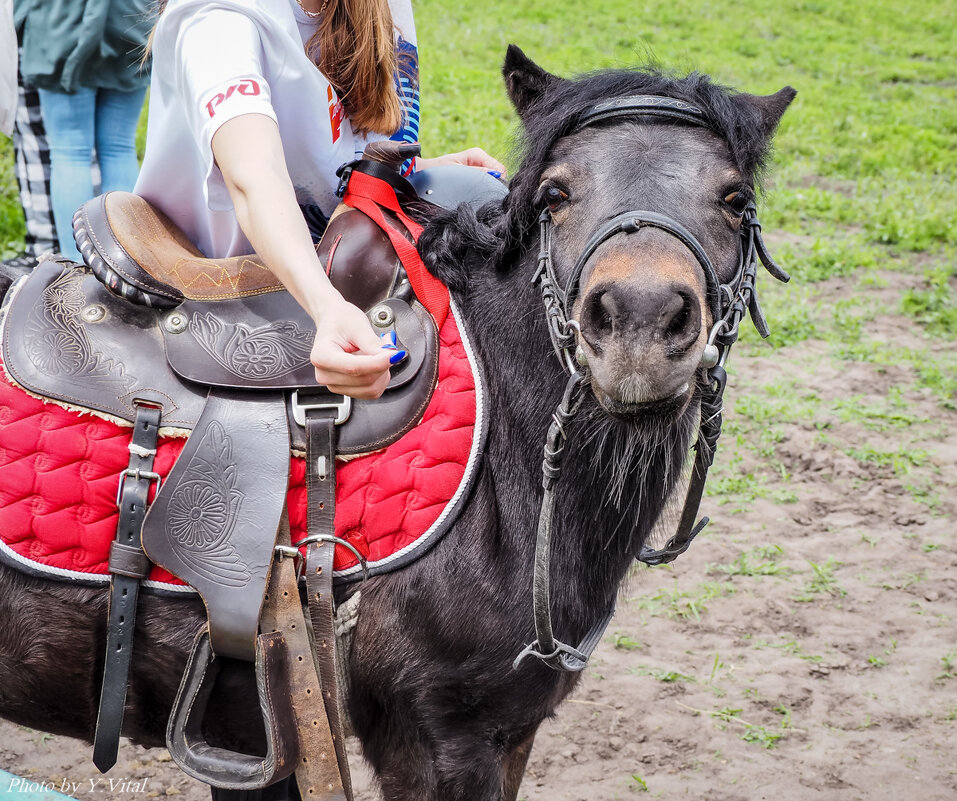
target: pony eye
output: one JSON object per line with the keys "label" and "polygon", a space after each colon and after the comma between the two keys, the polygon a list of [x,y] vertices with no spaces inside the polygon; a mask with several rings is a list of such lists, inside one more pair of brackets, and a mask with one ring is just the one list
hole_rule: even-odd
{"label": "pony eye", "polygon": [[746,192],[738,190],[731,192],[724,197],[724,203],[736,214],[740,215],[744,213],[749,202],[749,196]]}
{"label": "pony eye", "polygon": [[542,198],[543,202],[551,211],[555,211],[560,205],[568,199],[568,194],[554,185],[547,185],[542,192]]}

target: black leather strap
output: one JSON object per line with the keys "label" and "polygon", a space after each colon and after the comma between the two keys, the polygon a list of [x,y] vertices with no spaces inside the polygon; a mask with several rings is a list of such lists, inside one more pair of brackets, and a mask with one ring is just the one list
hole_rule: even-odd
{"label": "black leather strap", "polygon": [[643,116],[660,117],[669,122],[682,122],[702,127],[711,127],[705,114],[695,106],[675,98],[661,96],[639,95],[621,97],[599,103],[586,109],[579,117],[572,132],[576,132],[589,125],[609,119],[631,116]]}
{"label": "black leather strap", "polygon": [[565,427],[576,415],[582,401],[585,375],[577,371],[568,379],[562,401],[553,416],[546,441],[543,469],[543,483],[544,493],[539,517],[533,578],[533,611],[536,639],[522,650],[512,665],[516,670],[527,657],[533,656],[556,671],[577,672],[583,670],[614,614],[614,605],[610,607],[586,634],[576,648],[556,639],[552,630],[550,604],[550,556],[556,485],[561,472],[566,440]]}
{"label": "black leather strap", "polygon": [[[418,195],[412,184],[405,178],[398,173],[395,167],[372,160],[363,158],[342,166],[336,171],[341,180],[339,191],[341,197],[347,184],[352,172],[360,172],[382,180],[388,183],[397,193],[405,196],[411,200],[417,199]],[[418,155],[418,149],[409,151],[411,156]]]}
{"label": "black leather strap", "polygon": [[299,544],[307,544],[305,572],[308,606],[313,635],[314,655],[330,730],[335,749],[343,791],[347,800],[352,801],[353,795],[339,704],[338,684],[335,661],[335,645],[333,583],[335,499],[335,411],[327,409],[317,409],[306,412],[307,518],[307,538]]}
{"label": "black leather strap", "polygon": [[153,471],[161,412],[159,407],[139,405],[137,411],[130,450],[129,466],[121,476],[118,496],[119,516],[116,538],[111,546],[109,568],[112,575],[108,612],[107,646],[93,754],[94,765],[104,774],[115,764],[124,711],[132,646],[139,581],[149,575],[150,563],[142,549],[141,540],[142,526],[147,508],[150,485],[160,477]]}
{"label": "black leather strap", "polygon": [[632,210],[619,215],[602,225],[590,238],[567,279],[563,295],[563,301],[566,313],[570,315],[575,301],[580,290],[580,280],[585,267],[591,257],[600,245],[612,237],[620,233],[630,234],[638,232],[643,228],[657,228],[670,234],[679,240],[695,257],[704,272],[707,297],[713,320],[718,320],[721,316],[720,280],[712,263],[703,247],[689,230],[676,221],[666,216],[655,212],[643,210]]}

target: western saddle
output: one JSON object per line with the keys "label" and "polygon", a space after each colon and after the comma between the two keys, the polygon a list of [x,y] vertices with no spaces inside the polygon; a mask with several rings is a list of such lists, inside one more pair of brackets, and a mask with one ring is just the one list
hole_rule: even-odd
{"label": "western saddle", "polygon": [[[139,583],[156,563],[193,587],[204,600],[209,618],[195,639],[166,730],[169,752],[185,773],[224,789],[257,789],[295,773],[303,798],[352,799],[335,668],[333,561],[335,538],[335,457],[381,450],[410,430],[420,420],[435,386],[438,361],[437,322],[416,295],[435,291],[434,280],[401,256],[418,233],[398,202],[350,203],[350,187],[358,174],[394,199],[422,199],[447,206],[501,199],[506,190],[498,181],[473,168],[436,168],[407,183],[394,169],[418,147],[378,142],[359,160],[342,168],[344,201],[333,215],[317,250],[334,286],[368,313],[371,324],[409,354],[394,368],[385,394],[375,402],[339,397],[316,383],[310,357],[314,324],[256,255],[207,260],[166,216],[135,195],[112,192],[88,202],[74,217],[75,238],[88,268],[58,260],[44,260],[18,290],[8,309],[3,358],[8,373],[28,391],[133,424],[129,465],[118,487],[119,524],[110,554],[111,587],[106,661],[94,747],[94,762],[104,772],[114,764],[125,702]],[[239,753],[210,745],[203,735],[203,716],[224,656],[253,664],[267,744],[265,755]],[[308,536],[292,543],[284,520],[290,451],[307,456]],[[184,449],[163,484],[152,465],[160,429],[189,433]],[[304,581],[308,605],[304,615],[298,588]]]}

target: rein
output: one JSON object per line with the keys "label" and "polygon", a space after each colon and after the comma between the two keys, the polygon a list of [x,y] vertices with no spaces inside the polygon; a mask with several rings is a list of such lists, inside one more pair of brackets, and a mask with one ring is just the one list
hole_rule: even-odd
{"label": "rein", "polygon": [[[539,517],[533,583],[533,611],[537,638],[517,656],[512,667],[516,669],[526,657],[533,656],[557,671],[581,672],[615,613],[614,605],[602,615],[576,648],[555,639],[552,629],[549,600],[550,547],[556,487],[561,471],[568,426],[582,405],[589,379],[588,367],[576,352],[578,324],[569,314],[578,295],[585,266],[600,245],[617,234],[631,234],[648,227],[659,229],[678,239],[695,256],[705,275],[707,301],[713,322],[701,361],[706,379],[700,393],[700,416],[694,462],[677,531],[659,551],[643,544],[636,559],[652,566],[668,563],[687,550],[695,536],[709,523],[709,517],[695,522],[722,425],[722,400],[727,376],[724,366],[738,334],[740,324],[747,312],[762,338],[770,333],[755,290],[758,259],[775,279],[787,282],[790,276],[771,259],[763,241],[753,202],[745,210],[740,234],[738,266],[730,282],[722,284],[708,255],[693,234],[669,216],[645,210],[628,211],[608,221],[591,236],[562,288],[553,266],[551,254],[551,216],[546,208],[540,215],[541,247],[533,283],[540,283],[550,339],[560,362],[570,375],[562,399],[552,417],[546,439],[542,469],[544,494]],[[622,117],[649,116],[711,129],[701,109],[677,99],[653,96],[630,96],[607,101],[585,109],[568,135],[595,123]]]}

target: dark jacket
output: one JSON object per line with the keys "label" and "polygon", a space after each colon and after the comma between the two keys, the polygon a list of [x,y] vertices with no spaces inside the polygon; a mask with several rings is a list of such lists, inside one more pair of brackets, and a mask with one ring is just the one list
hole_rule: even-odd
{"label": "dark jacket", "polygon": [[131,91],[149,83],[149,67],[140,65],[153,20],[149,12],[150,0],[14,0],[14,17],[22,42],[20,69],[26,83],[35,87],[70,93],[81,87]]}

